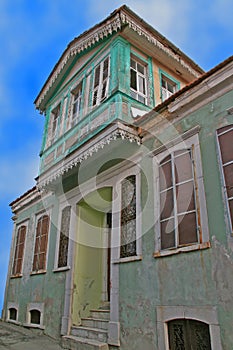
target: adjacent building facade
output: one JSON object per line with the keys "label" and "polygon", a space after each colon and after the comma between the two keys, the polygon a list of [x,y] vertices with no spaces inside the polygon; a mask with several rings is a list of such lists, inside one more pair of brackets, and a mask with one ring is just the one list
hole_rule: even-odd
{"label": "adjacent building facade", "polygon": [[63,346],[68,349],[138,349],[155,350],[193,349],[231,350],[233,345],[231,328],[233,311],[233,284],[231,280],[233,269],[232,221],[233,215],[232,173],[233,153],[233,57],[206,73],[187,56],[127,7],[123,5],[103,21],[73,40],[62,55],[35,100],[36,107],[46,118],[40,158],[40,169],[35,187],[11,203],[14,227],[3,314],[5,320],[29,327],[39,328],[52,337],[61,337]]}

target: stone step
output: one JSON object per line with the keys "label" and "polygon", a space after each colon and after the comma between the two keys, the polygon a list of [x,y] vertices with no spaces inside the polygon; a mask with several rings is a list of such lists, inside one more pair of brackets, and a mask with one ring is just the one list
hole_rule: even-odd
{"label": "stone step", "polygon": [[71,329],[71,335],[78,337],[94,340],[95,340],[105,343],[103,342],[107,342],[108,333],[107,330],[106,330],[95,328],[80,326],[73,326]]}
{"label": "stone step", "polygon": [[108,330],[108,327],[109,321],[104,319],[86,318],[82,318],[81,323],[82,326],[91,328],[95,328],[99,329]]}
{"label": "stone step", "polygon": [[88,339],[80,337],[78,337],[70,335],[71,336],[63,336],[62,339],[62,346],[64,349],[75,350],[109,350],[108,344],[106,343],[95,340]]}
{"label": "stone step", "polygon": [[92,309],[90,312],[91,316],[90,317],[95,319],[110,320],[110,310],[100,309]]}

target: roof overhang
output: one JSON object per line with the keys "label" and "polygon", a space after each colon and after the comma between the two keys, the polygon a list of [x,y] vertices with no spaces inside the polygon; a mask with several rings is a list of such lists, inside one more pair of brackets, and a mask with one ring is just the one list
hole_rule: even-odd
{"label": "roof overhang", "polygon": [[203,70],[173,44],[143,20],[126,6],[122,6],[103,21],[73,40],[67,47],[52,71],[37,97],[34,102],[37,109],[44,113],[46,103],[46,99],[51,88],[60,80],[60,76],[63,72],[65,67],[74,60],[76,56],[91,48],[105,38],[109,37],[115,33],[120,31],[127,27],[138,37],[159,50],[163,54],[175,61],[181,68],[185,70],[195,78],[199,76],[203,73]]}

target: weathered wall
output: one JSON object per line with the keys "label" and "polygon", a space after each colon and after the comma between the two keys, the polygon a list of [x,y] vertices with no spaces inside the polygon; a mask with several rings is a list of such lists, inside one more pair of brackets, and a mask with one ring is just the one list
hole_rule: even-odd
{"label": "weathered wall", "polygon": [[[232,322],[233,308],[233,281],[231,277],[233,273],[233,264],[232,239],[226,223],[224,204],[221,187],[220,169],[218,163],[215,130],[222,126],[233,123],[233,116],[226,113],[226,109],[232,106],[233,93],[231,92],[218,99],[212,104],[208,104],[201,109],[189,115],[182,120],[176,119],[167,126],[164,133],[161,137],[165,142],[177,136],[177,130],[182,133],[197,125],[201,127],[199,134],[208,218],[211,248],[165,257],[153,258],[153,251],[155,234],[152,221],[150,230],[148,220],[153,221],[153,196],[145,191],[146,181],[149,181],[149,188],[152,189],[151,183],[153,176],[148,175],[152,169],[151,159],[144,159],[144,168],[147,168],[147,175],[142,184],[142,208],[148,200],[149,204],[143,215],[143,260],[120,265],[120,291],[119,295],[121,334],[121,350],[132,348],[136,350],[147,349],[158,349],[157,328],[156,306],[209,306],[216,307],[221,334],[222,346],[223,350],[229,350],[233,348]],[[151,141],[148,141],[147,146],[151,148]]]}

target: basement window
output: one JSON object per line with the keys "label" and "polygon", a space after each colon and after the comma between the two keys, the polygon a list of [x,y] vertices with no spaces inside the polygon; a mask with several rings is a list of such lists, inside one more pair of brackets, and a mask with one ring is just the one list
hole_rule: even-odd
{"label": "basement window", "polygon": [[9,319],[15,321],[17,320],[17,309],[15,308],[10,308],[9,311]]}
{"label": "basement window", "polygon": [[35,310],[30,310],[30,323],[33,324],[40,325],[41,319],[41,312],[38,310],[33,309]]}

